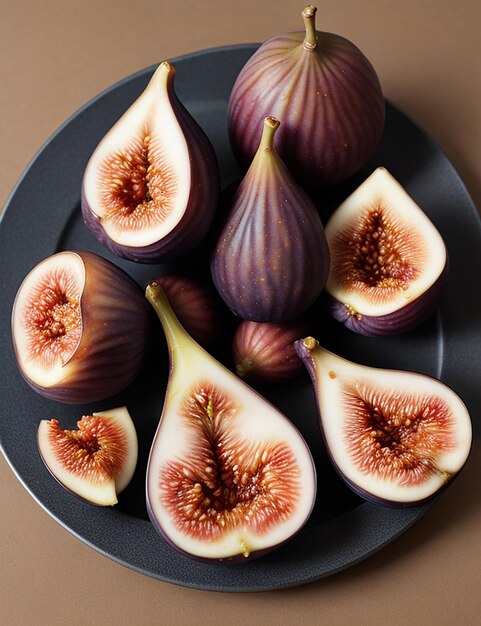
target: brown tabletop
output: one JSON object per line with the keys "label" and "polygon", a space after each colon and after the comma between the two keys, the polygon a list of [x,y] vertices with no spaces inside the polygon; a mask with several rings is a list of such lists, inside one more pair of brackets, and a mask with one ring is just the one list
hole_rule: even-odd
{"label": "brown tabletop", "polygon": [[[185,589],[156,581],[116,564],[81,543],[49,517],[28,494],[1,457],[0,464],[0,535],[2,539],[0,590],[0,621],[5,624],[236,624],[246,622],[262,624],[403,624],[417,622],[429,624],[478,624],[481,605],[481,503],[480,488],[481,451],[476,443],[469,461],[460,477],[413,528],[373,557],[337,575],[300,588],[259,594],[221,594]],[[161,60],[205,48],[235,43],[263,41],[275,34],[299,28],[299,13],[304,3],[266,1],[233,3],[210,0],[203,3],[143,0],[128,3],[100,0],[34,2],[29,0],[2,3],[0,26],[0,104],[1,134],[0,201],[1,205],[29,160],[51,133],[82,104],[117,80]],[[347,36],[363,50],[378,71],[385,94],[429,132],[452,160],[476,202],[481,207],[481,83],[479,69],[481,54],[481,5],[478,0],[439,1],[325,0],[319,4],[318,28]]]}

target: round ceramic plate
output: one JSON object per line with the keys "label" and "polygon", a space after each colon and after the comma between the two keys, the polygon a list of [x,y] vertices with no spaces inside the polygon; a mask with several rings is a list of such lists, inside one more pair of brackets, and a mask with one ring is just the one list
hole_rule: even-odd
{"label": "round ceramic plate", "polygon": [[[186,586],[219,591],[257,591],[297,585],[335,573],[374,553],[404,531],[424,513],[427,507],[392,509],[366,503],[351,493],[332,470],[321,443],[311,385],[306,374],[289,385],[259,390],[284,411],[303,433],[317,462],[319,496],[307,526],[285,546],[255,561],[229,565],[205,564],[189,559],[165,544],[149,522],[145,508],[144,481],[148,452],[161,412],[168,368],[166,348],[159,339],[137,381],[121,395],[96,405],[68,406],[49,401],[34,393],[22,380],[14,360],[10,329],[10,313],[15,294],[24,276],[40,260],[62,249],[80,249],[96,251],[126,269],[141,284],[167,271],[176,271],[208,278],[205,250],[172,266],[142,266],[110,256],[83,226],[79,205],[82,176],[88,158],[102,136],[145,87],[154,68],[149,68],[113,86],[81,109],[56,132],[33,159],[9,199],[0,227],[1,305],[0,327],[3,361],[0,391],[2,400],[1,441],[3,451],[16,475],[41,506],[71,533],[101,553],[133,569],[159,579]],[[451,276],[440,311],[417,330],[399,337],[370,339],[354,335],[328,318],[320,309],[313,312],[311,334],[318,336],[327,347],[353,360],[370,365],[414,370],[442,378],[460,394],[474,414],[480,405],[476,372],[481,370],[480,292],[475,269],[480,269],[481,231],[477,214],[465,187],[447,158],[427,135],[396,108],[388,102],[385,134],[376,156],[357,176],[320,195],[318,200],[324,217],[379,164],[387,167],[428,214],[445,238],[451,259]],[[116,508],[91,507],[62,489],[44,468],[35,444],[38,421],[56,416],[64,427],[72,428],[83,413],[127,404],[137,426],[140,448],[138,467],[131,485],[122,493]],[[177,68],[176,87],[180,99],[205,130],[216,149],[224,186],[239,176],[226,134],[226,106],[232,85],[240,69],[257,47],[253,44],[199,52],[173,61]]]}

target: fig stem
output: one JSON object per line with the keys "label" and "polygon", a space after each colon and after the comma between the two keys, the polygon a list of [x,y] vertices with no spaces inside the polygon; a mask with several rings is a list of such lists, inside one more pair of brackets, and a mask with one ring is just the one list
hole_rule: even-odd
{"label": "fig stem", "polygon": [[150,304],[151,304],[161,323],[170,349],[174,354],[182,350],[182,344],[193,341],[190,336],[180,323],[174,312],[164,291],[159,284],[154,281],[147,285],[145,295]]}
{"label": "fig stem", "polygon": [[305,49],[310,50],[316,49],[317,45],[317,35],[315,21],[315,17],[317,9],[314,5],[307,5],[302,12],[303,21],[305,26],[306,34],[303,44]]}
{"label": "fig stem", "polygon": [[261,140],[259,147],[259,152],[270,152],[274,150],[274,136],[276,131],[280,124],[279,120],[271,116],[265,118]]}

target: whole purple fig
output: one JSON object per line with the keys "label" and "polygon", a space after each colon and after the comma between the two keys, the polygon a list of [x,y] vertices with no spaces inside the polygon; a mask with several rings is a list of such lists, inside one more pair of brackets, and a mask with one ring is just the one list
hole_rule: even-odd
{"label": "whole purple fig", "polygon": [[294,177],[307,189],[316,189],[346,179],[366,163],[377,147],[384,128],[385,102],[377,74],[369,61],[355,45],[343,37],[328,32],[316,32],[315,21],[316,8],[309,4],[302,13],[306,32],[294,32],[275,36],[262,45],[242,69],[233,87],[228,110],[229,133],[233,149],[240,162],[247,167],[254,155],[259,141],[259,127],[261,119],[270,114],[282,121],[282,127],[276,137],[276,147]]}
{"label": "whole purple fig", "polygon": [[217,242],[211,265],[213,280],[222,298],[234,313],[245,319],[261,322],[282,322],[297,316],[307,309],[319,295],[326,282],[329,270],[329,253],[322,223],[314,205],[305,191],[299,187],[278,155],[274,146],[274,136],[280,122],[271,116],[264,119],[264,128],[260,145],[248,172],[233,197],[228,215]]}

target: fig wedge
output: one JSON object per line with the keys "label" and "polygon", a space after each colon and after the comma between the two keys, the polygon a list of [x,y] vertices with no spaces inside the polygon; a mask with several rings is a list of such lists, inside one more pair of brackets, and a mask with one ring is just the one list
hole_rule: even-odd
{"label": "fig wedge", "polygon": [[374,368],[350,362],[321,347],[315,338],[308,337],[295,343],[297,352],[304,362],[313,382],[322,434],[330,457],[339,474],[353,490],[367,500],[393,506],[405,506],[419,504],[432,498],[458,474],[467,460],[472,444],[472,426],[467,408],[454,391],[436,379],[418,373]]}
{"label": "fig wedge", "polygon": [[433,313],[439,303],[448,275],[448,256],[444,241],[433,223],[403,188],[385,168],[379,167],[334,211],[325,228],[331,259],[330,271],[326,286],[332,316],[351,330],[368,336],[396,334],[407,331],[417,326]]}
{"label": "fig wedge", "polygon": [[134,473],[137,462],[138,448],[136,430],[126,406],[84,416],[77,424],[79,430],[62,430],[57,419],[42,420],[38,428],[37,441],[39,452],[47,468],[62,486],[85,501],[100,506],[109,506],[117,503],[117,496],[129,483]]}
{"label": "fig wedge", "polygon": [[316,474],[309,448],[298,431],[285,416],[218,362],[188,335],[175,316],[161,287],[154,282],[146,288],[146,296],[160,318],[167,340],[171,361],[171,368],[162,417],[151,448],[146,481],[148,512],[154,526],[169,543],[187,555],[200,560],[224,562],[234,560],[245,561],[275,548],[297,533],[307,520],[313,507],[316,491]]}
{"label": "fig wedge", "polygon": [[173,88],[175,68],[165,60],[157,69],[145,90],[100,142],[87,164],[82,185],[82,210],[85,223],[99,241],[112,252],[130,260],[146,263],[155,263],[185,255],[198,245],[208,230],[217,208],[219,193],[219,172],[215,154],[209,139],[178,99]]}

